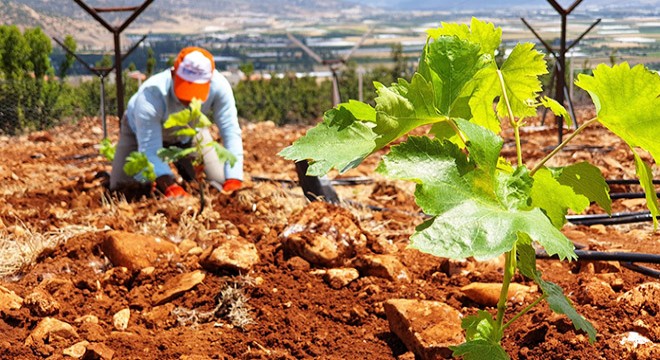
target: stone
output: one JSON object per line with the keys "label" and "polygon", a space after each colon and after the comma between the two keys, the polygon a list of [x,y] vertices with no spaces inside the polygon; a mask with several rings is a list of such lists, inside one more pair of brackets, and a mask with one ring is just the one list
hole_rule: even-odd
{"label": "stone", "polygon": [[113,325],[116,330],[123,331],[127,329],[130,318],[130,308],[126,308],[119,311],[113,315]]}
{"label": "stone", "polygon": [[87,341],[81,341],[63,350],[63,355],[78,359],[82,358],[85,354],[87,347],[90,343]]}
{"label": "stone", "polygon": [[285,250],[294,255],[299,256],[314,265],[325,267],[339,267],[347,265],[353,257],[357,254],[357,250],[366,247],[368,239],[358,224],[357,220],[347,209],[323,202],[312,202],[299,213],[293,216],[289,221],[290,225],[286,227],[280,235]]}
{"label": "stone", "polygon": [[[461,290],[466,296],[476,303],[486,306],[496,306],[499,300],[502,284],[500,283],[484,283],[474,282],[462,287]],[[520,302],[524,301],[527,294],[537,291],[537,288],[515,283],[510,283],[508,290],[508,297],[509,301]]]}
{"label": "stone", "polygon": [[390,299],[383,303],[384,309],[391,331],[401,339],[408,349],[416,354],[420,359],[425,360],[451,358],[453,352],[448,347],[459,345],[465,341],[461,324],[462,316],[459,311],[444,303],[436,301],[401,299]]}
{"label": "stone", "polygon": [[168,322],[170,315],[175,308],[175,305],[171,303],[165,303],[167,304],[152,307],[149,311],[145,311],[142,315],[146,322],[149,327],[160,327],[164,325]]}
{"label": "stone", "polygon": [[121,266],[117,266],[110,269],[105,272],[101,281],[104,284],[119,286],[125,286],[132,278],[132,272],[129,271],[127,267]]}
{"label": "stone", "polygon": [[353,262],[353,266],[357,268],[363,275],[369,276],[373,276],[387,279],[391,281],[403,281],[410,282],[411,279],[405,266],[400,262],[396,256],[392,255],[382,255],[378,254],[372,255],[367,254],[356,258]]}
{"label": "stone", "polygon": [[375,253],[380,254],[393,254],[398,252],[398,248],[393,242],[383,235],[378,235],[373,240],[369,241],[369,246]]}
{"label": "stone", "polygon": [[254,244],[242,238],[224,238],[209,254],[208,250],[200,256],[200,264],[206,269],[211,271],[222,270],[230,270],[242,272],[248,272],[256,264],[261,260]]}
{"label": "stone", "polygon": [[617,300],[620,304],[630,307],[633,312],[638,312],[642,310],[650,313],[657,314],[660,310],[660,283],[654,282],[650,282],[641,284],[618,297]]}
{"label": "stone", "polygon": [[580,273],[594,274],[621,273],[621,266],[619,262],[615,261],[592,261],[588,262],[581,262],[580,269]]}
{"label": "stone", "polygon": [[149,236],[120,231],[109,231],[101,246],[104,253],[110,260],[114,266],[122,266],[132,270],[139,270],[143,268],[155,265],[159,257],[169,254],[174,254],[178,253],[178,249],[176,245],[168,241]]}
{"label": "stone", "polygon": [[616,294],[609,284],[606,282],[594,277],[589,277],[585,283],[582,283],[580,288],[576,293],[576,299],[583,304],[590,304],[603,307],[608,305],[614,298]]}
{"label": "stone", "polygon": [[86,351],[84,355],[84,359],[111,360],[114,355],[114,351],[104,344],[102,343],[92,343],[87,346]]}
{"label": "stone", "polygon": [[34,329],[26,339],[24,344],[30,346],[56,342],[63,339],[69,339],[78,337],[76,330],[69,324],[54,318],[46,317],[40,321]]}
{"label": "stone", "polygon": [[90,314],[86,314],[88,315],[84,315],[75,319],[74,322],[79,323],[89,323],[98,324],[99,322],[99,320],[97,316]]}
{"label": "stone", "polygon": [[206,275],[202,270],[197,270],[192,272],[178,275],[175,277],[170,279],[163,284],[163,288],[152,297],[152,302],[154,306],[160,305],[169,301],[181,294],[188,291],[204,281]]}
{"label": "stone", "polygon": [[36,290],[25,297],[23,305],[30,310],[32,314],[42,317],[46,316],[50,316],[58,313],[60,309],[60,304],[49,294],[40,290]]}
{"label": "stone", "polygon": [[37,131],[30,133],[28,136],[28,140],[29,140],[33,142],[52,142],[54,141],[53,137],[49,132],[45,131]]}
{"label": "stone", "polygon": [[13,291],[6,288],[0,285],[0,311],[16,310],[21,308],[23,304],[23,299],[19,296]]}
{"label": "stone", "polygon": [[326,271],[323,276],[324,281],[331,287],[335,289],[339,289],[346,286],[351,282],[355,280],[359,277],[359,273],[357,269],[353,268],[333,268]]}
{"label": "stone", "polygon": [[190,249],[191,249],[198,246],[196,242],[192,240],[188,239],[183,239],[178,245],[178,247],[181,253],[188,253]]}

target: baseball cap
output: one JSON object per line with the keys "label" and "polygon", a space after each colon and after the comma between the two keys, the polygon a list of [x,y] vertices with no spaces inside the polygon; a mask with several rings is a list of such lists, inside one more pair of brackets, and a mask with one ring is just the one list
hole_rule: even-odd
{"label": "baseball cap", "polygon": [[207,98],[210,90],[210,83],[215,66],[213,57],[207,50],[197,47],[186,47],[180,51],[174,63],[174,92],[177,98],[183,101],[191,101],[194,97],[204,102]]}

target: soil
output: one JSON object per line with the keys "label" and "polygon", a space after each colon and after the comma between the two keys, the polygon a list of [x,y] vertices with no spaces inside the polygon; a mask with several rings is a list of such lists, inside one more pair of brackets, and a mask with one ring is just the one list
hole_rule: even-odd
{"label": "soil", "polygon": [[[501,282],[501,267],[468,259],[462,262],[437,258],[407,247],[408,238],[423,219],[414,201],[412,184],[387,180],[374,173],[379,153],[346,174],[328,176],[352,180],[334,187],[345,202],[340,207],[323,203],[306,221],[356,227],[368,244],[347,257],[363,252],[392,254],[405,266],[411,281],[363,275],[341,288],[332,287],[321,274],[325,268],[294,254],[283,245],[283,233],[310,205],[296,186],[295,166],[275,154],[305,132],[305,127],[276,127],[271,123],[243,123],[247,180],[243,189],[229,194],[206,188],[208,204],[200,215],[197,196],[171,201],[153,195],[130,201],[105,191],[103,172],[110,172],[110,163],[97,154],[102,132],[99,119],[89,118],[74,124],[23,136],[0,138],[0,249],[6,276],[0,284],[26,300],[38,291],[45,295],[44,306],[28,306],[0,311],[0,354],[3,359],[64,359],[63,350],[84,339],[97,346],[95,352],[88,351],[85,357],[124,359],[411,359],[415,357],[391,330],[382,305],[385,300],[398,298],[442,301],[467,316],[482,308],[494,314],[496,309],[478,304],[459,290],[472,282]],[[559,284],[578,310],[599,330],[596,344],[589,344],[586,334],[576,330],[565,316],[555,314],[543,303],[509,326],[502,344],[513,359],[660,359],[659,296],[635,293],[635,301],[616,300],[642,284],[658,282],[656,278],[638,273],[614,262],[562,262],[554,260],[537,261],[545,279]],[[608,179],[634,179],[634,162],[629,148],[604,128],[593,125],[550,164],[559,165],[586,160],[598,166]],[[626,251],[659,254],[658,235],[650,222],[619,225],[566,225],[562,231],[579,246],[589,250]],[[110,229],[159,237],[177,245],[182,252],[159,260],[150,271],[129,271],[112,265],[100,247]],[[192,246],[206,250],[228,233],[255,245],[260,258],[249,272],[207,271],[200,265],[200,252],[188,251]],[[523,133],[525,158],[537,162],[558,142],[554,122],[535,119]],[[170,278],[202,268],[207,273],[202,283],[158,307],[148,301]],[[26,340],[40,321],[49,316],[70,324],[78,337],[56,337],[26,345]],[[215,310],[229,290],[240,293],[244,310],[237,318]],[[644,200],[635,199],[614,200],[613,212],[644,210]],[[112,316],[128,307],[131,315],[126,330],[116,330]],[[652,341],[636,348],[621,340],[631,330]],[[505,158],[515,159],[515,147],[511,132],[505,128]],[[509,304],[507,319],[529,303],[525,301]],[[639,192],[639,186],[615,185],[612,192]],[[580,121],[593,117],[593,109],[579,109]],[[117,134],[117,119],[109,119],[109,134]],[[17,255],[8,253],[21,242],[27,243]],[[15,269],[6,271],[8,261],[17,258]],[[515,282],[532,285],[528,280],[516,276]],[[99,321],[84,321],[86,315],[94,315]],[[603,213],[595,204],[588,213]],[[211,316],[189,317],[194,312]],[[345,224],[347,211],[353,224]],[[380,212],[361,205],[386,209]]]}

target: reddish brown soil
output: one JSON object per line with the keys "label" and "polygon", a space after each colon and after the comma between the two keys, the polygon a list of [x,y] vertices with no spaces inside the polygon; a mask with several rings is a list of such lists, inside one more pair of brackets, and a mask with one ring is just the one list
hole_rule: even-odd
{"label": "reddish brown soil", "polygon": [[[315,266],[284,251],[280,235],[296,212],[306,206],[300,190],[285,183],[248,181],[244,190],[224,195],[211,188],[209,209],[193,222],[191,215],[199,205],[195,198],[182,201],[168,201],[154,197],[128,202],[106,197],[102,179],[94,176],[110,167],[95,147],[101,139],[98,119],[89,119],[29,137],[0,138],[0,243],[26,232],[44,233],[79,224],[101,230],[79,234],[42,255],[31,265],[0,283],[23,298],[37,289],[47,289],[60,308],[53,316],[74,326],[79,338],[29,346],[23,343],[42,317],[24,308],[0,312],[0,352],[2,359],[63,359],[62,350],[83,339],[111,348],[115,359],[376,359],[414,358],[390,329],[381,304],[392,297],[443,301],[466,315],[484,308],[463,295],[459,288],[471,282],[500,282],[502,273],[494,267],[472,262],[463,263],[463,271],[453,271],[459,264],[408,249],[406,240],[420,220],[410,184],[388,181],[373,174],[379,156],[375,156],[342,177],[369,176],[376,180],[372,184],[336,187],[343,198],[392,210],[379,212],[350,207],[369,241],[382,237],[392,241],[398,250],[395,254],[411,274],[412,282],[397,282],[365,275],[342,289],[333,289],[315,272]],[[507,330],[503,344],[513,359],[591,359],[656,358],[658,349],[632,352],[619,343],[621,334],[637,330],[655,343],[660,342],[660,322],[657,316],[659,299],[648,299],[642,308],[623,307],[615,299],[638,285],[658,280],[621,267],[604,270],[586,263],[539,260],[545,278],[561,285],[580,313],[592,321],[598,331],[598,341],[590,346],[584,333],[576,331],[565,317],[554,314],[543,304],[519,319]],[[237,234],[256,245],[261,259],[247,277],[229,273],[208,273],[203,283],[162,307],[152,308],[148,300],[160,285],[173,276],[200,268],[197,255],[179,255],[160,261],[151,275],[114,272],[99,246],[108,228],[169,238],[180,242],[182,236],[206,248],[220,232]],[[278,128],[265,124],[243,124],[246,153],[246,174],[280,180],[296,180],[294,166],[274,155],[305,131],[300,128]],[[557,165],[587,160],[600,167],[608,179],[634,177],[634,167],[630,150],[603,128],[595,126],[553,161]],[[592,250],[634,251],[660,254],[657,236],[650,223],[610,226],[566,226],[564,231],[572,240]],[[222,318],[199,324],[178,324],[171,311],[175,306],[207,312],[215,307],[219,292],[228,286],[241,287],[247,295],[251,324],[241,328]],[[538,161],[557,141],[555,126],[536,127],[524,133],[525,158]],[[112,315],[125,307],[131,308],[131,319],[126,331],[114,331]],[[615,200],[614,211],[643,211],[643,200]],[[613,293],[600,293],[589,284],[597,279],[617,284]],[[505,156],[515,158],[512,135],[506,130]],[[99,318],[98,324],[76,322],[77,318],[91,313]],[[619,187],[612,191],[640,191],[637,186]],[[507,315],[522,308],[527,304],[512,304]],[[117,134],[116,121],[110,120],[110,134]],[[579,118],[586,119],[592,113],[585,109]],[[327,205],[331,213],[339,210]],[[589,212],[602,211],[594,206]],[[516,281],[530,284],[520,277]]]}

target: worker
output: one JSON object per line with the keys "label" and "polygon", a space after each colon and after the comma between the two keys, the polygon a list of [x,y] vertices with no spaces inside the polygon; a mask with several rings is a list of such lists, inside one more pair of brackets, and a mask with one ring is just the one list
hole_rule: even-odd
{"label": "worker", "polygon": [[[218,126],[224,147],[235,156],[236,162],[231,166],[229,162],[222,163],[212,147],[205,147],[203,152],[204,166],[207,182],[227,192],[231,192],[241,188],[243,177],[243,146],[233,91],[227,79],[216,70],[213,57],[207,50],[197,47],[186,47],[180,51],[174,62],[173,67],[154,75],[145,81],[130,99],[125,113],[121,121],[120,134],[110,176],[110,190],[118,191],[140,182],[139,177],[134,178],[126,174],[124,170],[127,156],[134,151],[142,152],[153,165],[156,177],[155,187],[167,197],[189,196],[183,187],[177,182],[169,165],[157,156],[158,149],[169,146],[190,147],[197,141],[206,144],[213,139],[208,128],[198,129],[198,135],[194,138],[173,135],[176,129],[164,129],[163,125],[170,115],[185,110],[194,98],[202,101],[202,111]],[[175,164],[180,176],[187,181],[194,179],[195,175],[190,158],[185,158]]]}

